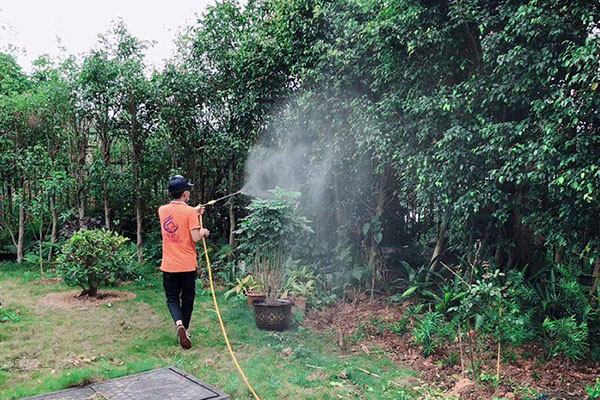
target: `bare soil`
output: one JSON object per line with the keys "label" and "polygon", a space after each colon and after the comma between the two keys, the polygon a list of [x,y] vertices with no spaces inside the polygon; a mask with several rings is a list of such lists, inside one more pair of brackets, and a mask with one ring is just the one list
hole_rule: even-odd
{"label": "bare soil", "polygon": [[74,290],[74,291],[50,293],[40,298],[39,304],[43,306],[49,306],[69,308],[94,307],[132,299],[136,297],[135,293],[124,291],[117,291],[115,290],[98,292],[98,297],[80,296],[82,290]]}
{"label": "bare soil", "polygon": [[[460,346],[458,342],[446,344],[439,353],[428,357],[423,356],[420,349],[415,346],[409,333],[399,335],[389,329],[389,325],[398,321],[403,317],[407,304],[389,305],[381,301],[370,302],[363,299],[356,299],[353,303],[340,302],[326,309],[319,311],[312,310],[307,313],[304,325],[315,331],[322,332],[333,331],[341,348],[348,352],[373,352],[378,348],[383,349],[398,363],[421,372],[422,379],[446,391],[447,395],[469,400],[498,398],[521,399],[524,388],[528,387],[548,396],[547,399],[578,399],[587,398],[585,387],[593,384],[600,373],[600,364],[591,361],[573,362],[559,358],[547,359],[542,344],[536,343],[505,351],[501,366],[501,379],[499,385],[462,375],[460,361]],[[480,361],[483,376],[488,378],[496,375],[496,345],[485,338],[475,338],[482,348],[476,352],[473,357],[476,362]],[[463,343],[464,362],[465,370],[471,366],[470,355],[465,352],[466,344]]]}
{"label": "bare soil", "polygon": [[52,285],[58,283],[62,281],[62,279],[58,277],[54,277],[50,278],[42,278],[38,280],[32,281],[31,280],[30,284],[39,285]]}

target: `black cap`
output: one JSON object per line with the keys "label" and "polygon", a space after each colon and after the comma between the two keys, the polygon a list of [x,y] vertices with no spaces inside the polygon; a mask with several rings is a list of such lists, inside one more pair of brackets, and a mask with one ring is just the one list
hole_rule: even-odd
{"label": "black cap", "polygon": [[194,186],[194,185],[188,182],[187,179],[180,175],[176,175],[171,178],[170,179],[168,185],[168,191],[171,193],[175,193],[182,192],[186,190],[191,190]]}

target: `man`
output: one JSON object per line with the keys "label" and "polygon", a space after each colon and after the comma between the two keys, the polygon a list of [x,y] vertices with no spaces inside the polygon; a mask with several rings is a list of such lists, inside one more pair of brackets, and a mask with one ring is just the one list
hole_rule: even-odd
{"label": "man", "polygon": [[204,206],[190,207],[187,203],[190,197],[190,192],[194,185],[190,183],[181,175],[175,175],[169,181],[168,188],[172,201],[168,204],[161,206],[158,211],[160,220],[163,243],[163,255],[160,269],[163,273],[163,285],[165,292],[169,311],[176,325],[178,339],[182,348],[189,349],[192,345],[190,336],[188,332],[195,296],[195,285],[197,274],[197,263],[196,242],[209,236],[209,230],[200,228],[198,217],[204,213]]}

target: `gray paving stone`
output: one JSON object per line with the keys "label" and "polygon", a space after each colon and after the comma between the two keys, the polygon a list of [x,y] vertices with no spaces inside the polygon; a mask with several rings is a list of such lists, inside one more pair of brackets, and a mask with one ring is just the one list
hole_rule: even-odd
{"label": "gray paving stone", "polygon": [[33,397],[23,400],[229,400],[229,396],[215,388],[184,372],[174,367],[170,367],[92,384],[81,388],[75,388],[40,396]]}
{"label": "gray paving stone", "polygon": [[98,400],[102,399],[94,390],[88,387],[83,387],[79,388],[74,388],[48,394],[29,398],[27,399],[34,400],[32,399],[39,400]]}

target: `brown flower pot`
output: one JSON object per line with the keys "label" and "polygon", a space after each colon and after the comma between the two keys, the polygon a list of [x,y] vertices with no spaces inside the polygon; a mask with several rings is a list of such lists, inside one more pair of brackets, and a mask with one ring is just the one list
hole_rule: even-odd
{"label": "brown flower pot", "polygon": [[265,295],[261,293],[252,292],[248,292],[246,293],[247,299],[247,303],[249,308],[253,308],[253,303],[255,300],[262,301],[266,299]]}
{"label": "brown flower pot", "polygon": [[292,303],[287,300],[277,300],[277,304],[273,305],[269,305],[264,301],[255,301],[254,304],[255,318],[256,324],[259,329],[267,330],[282,331],[288,329],[290,324]]}

